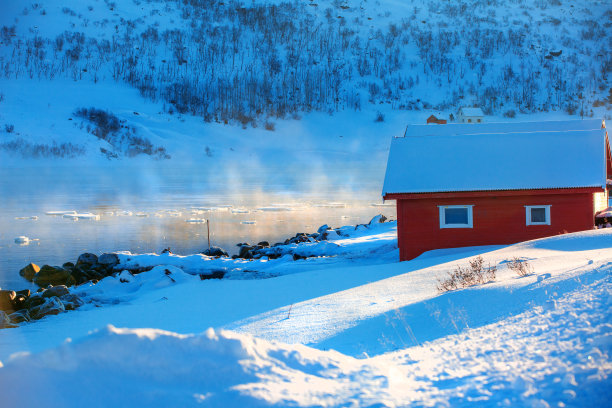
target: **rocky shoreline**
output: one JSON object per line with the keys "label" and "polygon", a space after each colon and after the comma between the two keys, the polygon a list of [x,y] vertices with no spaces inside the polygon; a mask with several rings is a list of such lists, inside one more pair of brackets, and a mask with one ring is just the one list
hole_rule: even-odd
{"label": "rocky shoreline", "polygon": [[[34,294],[29,289],[18,291],[0,290],[0,328],[14,328],[25,322],[32,322],[50,315],[56,315],[69,310],[74,310],[85,304],[86,300],[71,292],[70,287],[87,284],[95,285],[101,280],[110,276],[122,278],[125,274],[134,275],[151,270],[154,266],[145,266],[122,264],[117,253],[105,253],[98,256],[92,253],[82,253],[74,263],[68,261],[61,266],[44,265],[40,267],[34,263],[30,263],[19,271],[20,276],[40,287]],[[230,257],[227,251],[217,247],[208,248],[200,254],[208,257],[247,260],[267,259],[272,260],[289,255],[295,261],[318,255],[301,252],[297,253],[296,248],[301,244],[318,242],[341,238],[343,234],[342,229],[333,229],[324,224],[314,233],[298,233],[282,242],[271,245],[265,240],[256,244],[238,243],[239,253]],[[224,278],[227,271],[213,269],[199,274],[201,280]],[[355,225],[355,230],[386,221],[385,215],[377,215],[367,224]],[[171,254],[171,249],[163,249],[162,254]],[[243,272],[254,272],[245,268]],[[168,269],[167,275],[172,275]]]}

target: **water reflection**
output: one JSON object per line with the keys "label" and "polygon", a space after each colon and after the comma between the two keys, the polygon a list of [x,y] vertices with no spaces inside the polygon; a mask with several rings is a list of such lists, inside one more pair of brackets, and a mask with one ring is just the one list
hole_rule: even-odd
{"label": "water reflection", "polygon": [[[207,225],[210,229],[211,244],[236,254],[238,242],[280,241],[299,232],[313,232],[322,224],[337,226],[367,222],[370,218],[379,213],[394,217],[396,208],[375,206],[380,203],[380,183],[383,175],[377,170],[339,166],[328,171],[325,184],[315,184],[320,178],[310,178],[308,173],[271,169],[266,174],[245,170],[240,185],[230,184],[216,168],[158,167],[145,168],[114,165],[107,168],[92,167],[75,169],[74,164],[63,166],[55,164],[51,167],[3,169],[0,183],[0,287],[19,289],[28,286],[18,275],[18,270],[29,263],[60,265],[67,261],[75,261],[80,253],[126,250],[138,253],[159,252],[169,246],[174,253],[187,254],[203,251],[207,246]],[[15,244],[15,237],[29,237],[29,245]],[[346,180],[359,180],[358,184],[347,184]]]}

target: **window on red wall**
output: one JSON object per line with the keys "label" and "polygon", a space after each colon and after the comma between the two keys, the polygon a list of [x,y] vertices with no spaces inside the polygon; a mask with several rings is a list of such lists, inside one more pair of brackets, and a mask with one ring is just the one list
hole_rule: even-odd
{"label": "window on red wall", "polygon": [[450,205],[446,206],[438,206],[439,208],[440,228],[473,228],[473,205]]}
{"label": "window on red wall", "polygon": [[551,216],[550,211],[551,205],[537,205],[535,206],[525,206],[526,212],[526,225],[551,225]]}

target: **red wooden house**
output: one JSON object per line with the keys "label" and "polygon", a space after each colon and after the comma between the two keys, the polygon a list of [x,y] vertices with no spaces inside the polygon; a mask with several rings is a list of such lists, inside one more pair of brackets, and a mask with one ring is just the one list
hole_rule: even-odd
{"label": "red wooden house", "polygon": [[608,197],[605,180],[612,177],[612,169],[608,137],[603,120],[470,124],[456,124],[440,126],[414,125],[408,127],[404,136],[392,139],[383,189],[383,199],[397,200],[398,240],[401,260],[409,260],[431,249],[486,245],[509,244],[531,239],[594,228],[594,213],[607,207]]}
{"label": "red wooden house", "polygon": [[429,124],[445,124],[448,122],[444,119],[440,119],[435,116],[436,115],[431,115],[431,116],[427,118],[426,123]]}

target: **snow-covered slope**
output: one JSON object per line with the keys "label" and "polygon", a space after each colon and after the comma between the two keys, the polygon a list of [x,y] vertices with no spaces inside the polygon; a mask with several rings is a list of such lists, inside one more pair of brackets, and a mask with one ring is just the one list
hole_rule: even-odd
{"label": "snow-covered slope", "polygon": [[[5,401],[35,405],[44,401],[52,406],[79,406],[98,388],[115,389],[92,404],[147,405],[161,406],[173,400],[181,405],[230,406],[258,405],[339,406],[472,406],[475,402],[492,406],[600,406],[605,405],[611,372],[610,305],[612,258],[612,234],[605,229],[531,241],[502,248],[472,248],[432,251],[412,261],[364,266],[351,265],[349,256],[329,269],[291,274],[271,279],[204,281],[178,278],[175,284],[144,271],[140,294],[126,298],[109,284],[105,289],[124,302],[67,313],[2,333],[0,383]],[[437,280],[478,254],[498,268],[496,282],[441,294],[436,289]],[[505,266],[514,257],[525,259],[533,266],[534,274],[521,278]],[[77,385],[68,396],[60,385],[67,383]],[[157,329],[119,329],[115,327],[149,327]]]}

